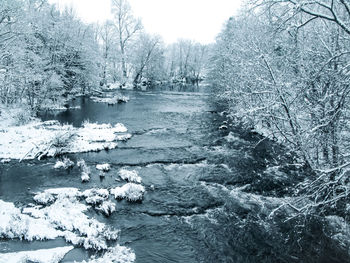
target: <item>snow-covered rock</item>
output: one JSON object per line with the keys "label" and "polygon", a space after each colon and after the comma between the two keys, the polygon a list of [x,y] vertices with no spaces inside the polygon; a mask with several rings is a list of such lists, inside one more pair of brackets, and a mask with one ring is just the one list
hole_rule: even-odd
{"label": "snow-covered rock", "polygon": [[110,164],[106,163],[104,164],[100,164],[96,165],[96,169],[104,172],[107,172],[111,169]]}
{"label": "snow-covered rock", "polygon": [[11,253],[0,253],[0,262],[17,263],[33,262],[40,263],[59,263],[63,259],[66,254],[74,248],[73,246],[66,246],[64,247],[60,247],[48,249],[43,249],[31,251],[23,251]]}
{"label": "snow-covered rock", "polygon": [[114,195],[116,199],[126,199],[129,201],[138,201],[143,199],[144,191],[145,193],[145,188],[141,185],[133,183],[127,183],[120,187],[117,187],[113,189],[111,189],[111,194],[113,194]]}
{"label": "snow-covered rock", "polygon": [[141,183],[142,179],[141,178],[135,170],[130,170],[132,171],[123,168],[119,170],[119,175],[123,180],[127,180],[129,182]]}

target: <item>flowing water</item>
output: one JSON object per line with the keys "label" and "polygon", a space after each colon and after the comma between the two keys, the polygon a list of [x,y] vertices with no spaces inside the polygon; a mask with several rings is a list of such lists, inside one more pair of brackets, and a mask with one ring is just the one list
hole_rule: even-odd
{"label": "flowing water", "polygon": [[[54,187],[76,187],[82,189],[97,187],[106,188],[114,187],[121,182],[116,181],[118,170],[123,167],[137,170],[146,189],[143,202],[132,203],[125,201],[116,201],[116,211],[108,218],[96,213],[90,214],[99,220],[121,231],[119,243],[134,249],[137,262],[299,262],[297,257],[281,257],[284,251],[276,251],[278,242],[286,238],[273,236],[261,224],[258,207],[241,205],[230,191],[235,188],[250,184],[245,188],[257,194],[268,194],[277,197],[290,192],[290,179],[280,176],[280,183],[274,184],[274,180],[266,181],[262,176],[268,163],[273,161],[275,153],[267,142],[256,145],[260,138],[256,134],[241,131],[227,119],[225,112],[211,100],[212,94],[199,90],[189,91],[124,91],[130,98],[129,102],[112,106],[94,102],[88,98],[82,97],[71,102],[72,106],[80,106],[80,109],[73,109],[54,115],[47,113],[42,115],[43,120],[53,119],[79,127],[84,120],[101,123],[123,123],[133,135],[131,139],[125,142],[120,142],[116,150],[69,155],[73,161],[83,158],[90,167],[100,163],[109,163],[113,167],[102,181],[99,177],[97,171],[93,171],[90,182],[82,184],[79,169],[75,167],[71,170],[53,170],[55,159],[36,160],[19,163],[15,161],[2,165],[0,179],[0,199],[13,202],[19,206],[32,202],[32,193]],[[48,248],[66,244],[62,239],[45,242],[27,242],[15,240],[10,241],[6,240],[0,241],[0,252],[10,252],[31,249]],[[63,262],[87,259],[91,252],[78,248],[67,254]]]}

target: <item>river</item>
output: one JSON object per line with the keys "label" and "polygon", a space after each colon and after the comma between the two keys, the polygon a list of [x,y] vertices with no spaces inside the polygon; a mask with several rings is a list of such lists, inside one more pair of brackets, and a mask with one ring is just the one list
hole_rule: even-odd
{"label": "river", "polygon": [[[41,116],[43,120],[53,119],[79,127],[84,120],[101,123],[123,123],[132,135],[131,139],[125,142],[120,142],[116,150],[69,155],[73,161],[83,158],[87,164],[93,166],[99,163],[109,163],[113,167],[103,180],[97,174],[91,176],[90,182],[82,184],[80,178],[80,171],[76,167],[69,171],[52,169],[56,159],[50,158],[39,161],[12,162],[2,166],[0,178],[0,199],[13,202],[19,206],[32,202],[33,193],[54,187],[74,187],[85,189],[95,187],[110,188],[116,185],[117,172],[120,168],[125,167],[137,170],[146,189],[143,202],[132,203],[125,201],[116,201],[116,211],[108,218],[93,212],[89,215],[121,231],[119,243],[133,249],[136,255],[136,262],[144,263],[152,262],[300,262],[297,254],[287,256],[287,251],[278,251],[283,245],[278,243],[288,238],[282,235],[277,237],[269,226],[264,226],[258,206],[239,204],[237,196],[233,196],[231,190],[242,187],[256,196],[263,195],[277,197],[290,193],[293,186],[292,180],[297,180],[298,172],[291,169],[288,176],[282,172],[273,174],[277,181],[266,175],[267,166],[275,163],[275,151],[270,142],[256,143],[262,138],[249,131],[243,131],[228,119],[223,108],[213,102],[211,93],[196,89],[192,91],[122,91],[131,98],[129,102],[111,106],[101,103],[96,103],[86,97],[81,97],[71,102],[71,106],[80,106],[80,109],[73,109],[54,115],[47,113]],[[66,244],[62,239],[44,242],[32,242],[1,240],[0,245],[0,252],[11,252],[29,249],[48,248]],[[62,262],[87,259],[93,252],[77,248],[66,255]],[[333,253],[326,248],[320,258]],[[242,195],[242,200],[248,198]]]}

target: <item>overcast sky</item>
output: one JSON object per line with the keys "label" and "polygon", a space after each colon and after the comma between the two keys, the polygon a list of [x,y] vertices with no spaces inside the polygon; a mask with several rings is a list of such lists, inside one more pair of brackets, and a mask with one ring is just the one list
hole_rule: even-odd
{"label": "overcast sky", "polygon": [[[167,43],[171,43],[180,38],[192,39],[202,43],[209,43],[214,41],[216,36],[220,31],[224,22],[231,16],[234,15],[240,6],[241,0],[129,0],[135,16],[140,17],[147,32],[161,35]],[[66,5],[74,7],[78,16],[87,22],[101,22],[110,17],[110,0],[48,0],[52,3],[57,3],[62,7]]]}

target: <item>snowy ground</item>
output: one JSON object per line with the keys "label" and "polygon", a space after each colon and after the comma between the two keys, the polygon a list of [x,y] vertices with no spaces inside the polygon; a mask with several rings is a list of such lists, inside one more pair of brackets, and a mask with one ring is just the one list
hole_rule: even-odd
{"label": "snowy ground", "polygon": [[18,126],[14,125],[10,118],[6,119],[0,119],[0,159],[29,159],[40,158],[46,156],[54,156],[58,154],[97,151],[105,149],[113,149],[117,147],[117,141],[126,140],[131,138],[131,134],[127,133],[127,128],[122,124],[118,123],[114,126],[110,124],[100,124],[85,122],[81,128],[76,128],[71,125],[61,125],[56,121],[51,121],[41,122],[38,120],[32,120],[26,124]]}

